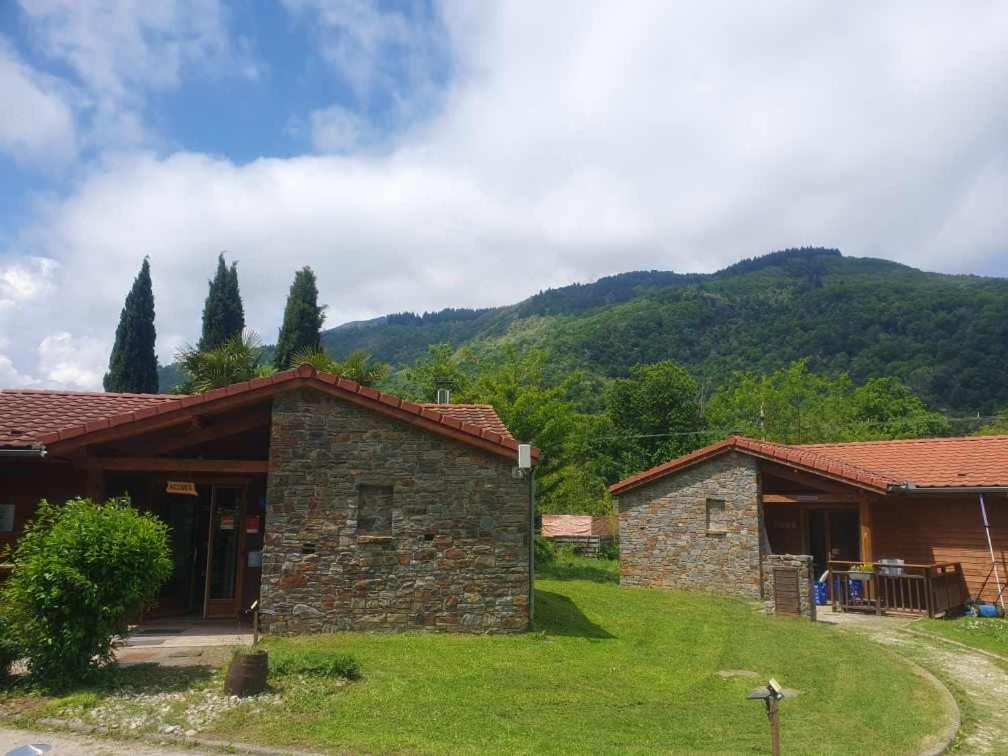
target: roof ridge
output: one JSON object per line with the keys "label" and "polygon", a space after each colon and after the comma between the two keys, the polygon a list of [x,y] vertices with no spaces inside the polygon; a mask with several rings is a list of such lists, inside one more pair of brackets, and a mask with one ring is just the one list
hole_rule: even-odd
{"label": "roof ridge", "polygon": [[117,397],[140,398],[167,400],[177,400],[191,395],[181,394],[143,393],[119,392],[91,391],[49,389],[11,388],[7,389],[0,389],[0,394],[12,395],[19,394],[97,397]]}
{"label": "roof ridge", "polygon": [[882,439],[853,441],[819,442],[812,444],[801,444],[791,445],[795,448],[814,448],[848,446],[891,445],[897,444],[906,445],[925,443],[943,443],[968,441],[999,440],[1008,439],[1008,434],[992,434],[990,435],[954,436],[942,437],[928,437],[897,439]]}
{"label": "roof ridge", "polygon": [[[882,471],[857,464],[823,453],[816,453],[812,450],[818,451],[817,445],[798,445],[784,444],[777,442],[772,442],[760,441],[757,443],[771,444],[779,448],[790,449],[800,453],[807,454],[811,452],[813,456],[823,460],[827,460],[837,465],[859,471],[896,483],[901,482],[894,479],[888,474]],[[738,436],[737,439],[753,440],[746,437]]]}

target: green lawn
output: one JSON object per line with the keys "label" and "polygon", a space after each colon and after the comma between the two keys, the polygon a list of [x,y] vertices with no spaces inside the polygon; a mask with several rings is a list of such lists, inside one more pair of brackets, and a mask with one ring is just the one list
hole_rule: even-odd
{"label": "green lawn", "polygon": [[961,617],[953,619],[925,619],[915,623],[912,627],[928,632],[934,633],[978,649],[989,651],[1008,658],[1008,620],[1001,618],[986,618]]}
{"label": "green lawn", "polygon": [[[582,561],[546,572],[536,582],[536,633],[518,636],[398,635],[352,633],[291,639],[267,638],[266,645],[274,656],[324,651],[352,654],[361,663],[364,679],[346,684],[306,675],[273,676],[273,685],[285,698],[283,705],[236,709],[211,726],[221,736],[269,745],[374,752],[446,753],[677,752],[697,751],[766,752],[769,743],[763,706],[744,697],[758,682],[772,676],[803,694],[782,704],[782,738],[785,752],[910,754],[922,735],[940,730],[943,712],[934,693],[884,649],[828,627],[762,616],[751,604],[707,596],[617,587],[614,564]],[[718,670],[756,671],[760,680],[720,677]]]}

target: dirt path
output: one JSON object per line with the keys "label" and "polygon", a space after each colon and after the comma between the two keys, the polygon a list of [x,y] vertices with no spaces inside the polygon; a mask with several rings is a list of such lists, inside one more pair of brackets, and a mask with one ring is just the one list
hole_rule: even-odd
{"label": "dirt path", "polygon": [[1008,666],[985,654],[963,647],[950,644],[916,630],[911,623],[886,618],[878,619],[871,617],[848,623],[841,621],[837,623],[846,626],[850,631],[864,634],[873,640],[888,646],[933,674],[949,687],[960,707],[962,718],[960,733],[953,746],[954,751],[966,754],[1008,754]]}

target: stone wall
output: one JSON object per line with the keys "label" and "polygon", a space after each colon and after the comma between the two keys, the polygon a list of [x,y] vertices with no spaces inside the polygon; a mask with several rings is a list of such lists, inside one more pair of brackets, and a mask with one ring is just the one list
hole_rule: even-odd
{"label": "stone wall", "polygon": [[[662,586],[685,590],[696,590],[753,599],[761,598],[760,556],[761,552],[761,518],[757,461],[750,457],[730,451],[619,495],[618,499],[620,550],[620,581],[622,585]],[[716,528],[708,528],[708,499],[724,502],[723,516],[719,514]]]}
{"label": "stone wall", "polygon": [[[276,396],[273,405],[260,612],[264,631],[278,633],[415,629],[468,632],[519,632],[527,629],[529,613],[529,481],[512,477],[515,461],[454,441],[317,391],[307,389]],[[358,521],[358,508],[363,504],[366,515]]]}
{"label": "stone wall", "polygon": [[768,554],[763,556],[763,593],[765,610],[769,613],[774,613],[775,607],[775,597],[773,571],[775,567],[783,567],[798,570],[799,608],[799,615],[812,621],[816,621],[816,606],[813,585],[813,557],[806,555],[788,555]]}

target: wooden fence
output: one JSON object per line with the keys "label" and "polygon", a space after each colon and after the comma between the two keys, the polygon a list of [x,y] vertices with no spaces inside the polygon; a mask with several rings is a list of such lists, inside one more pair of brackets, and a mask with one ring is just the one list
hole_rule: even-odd
{"label": "wooden fence", "polygon": [[969,597],[960,563],[910,564],[872,563],[872,571],[868,572],[852,569],[862,564],[853,562],[830,561],[828,577],[834,611],[869,611],[879,615],[889,612],[920,614],[935,617],[963,605]]}

